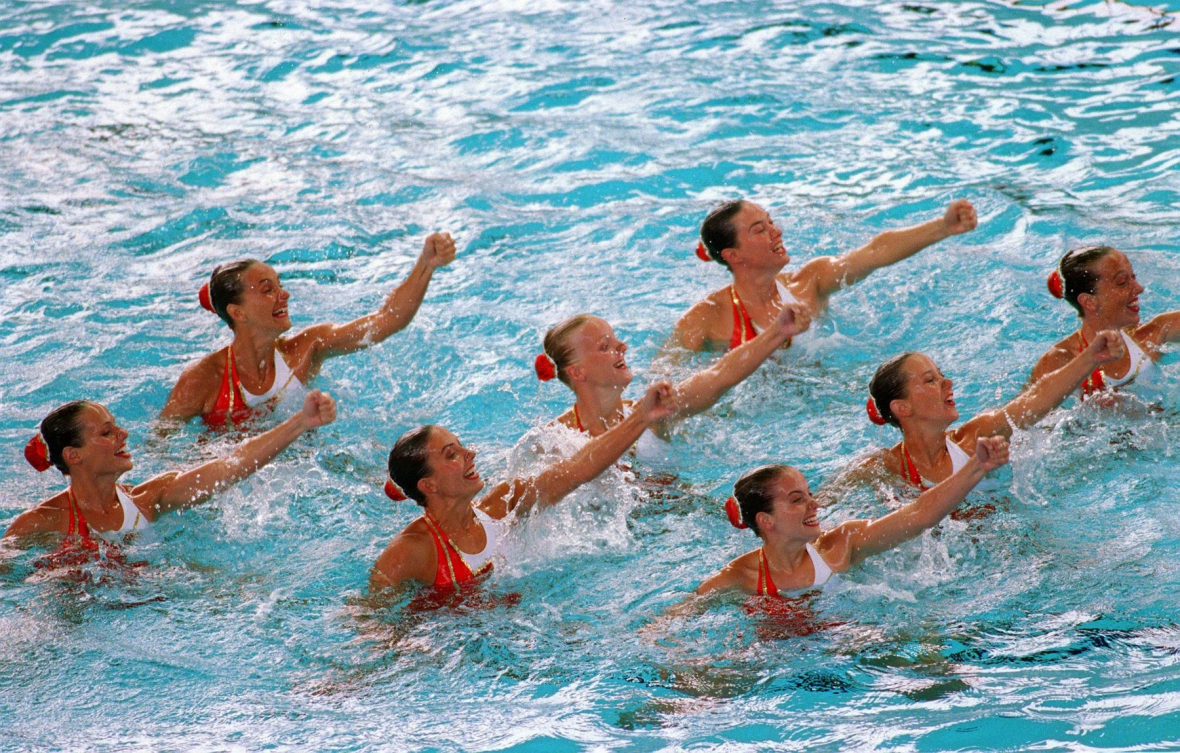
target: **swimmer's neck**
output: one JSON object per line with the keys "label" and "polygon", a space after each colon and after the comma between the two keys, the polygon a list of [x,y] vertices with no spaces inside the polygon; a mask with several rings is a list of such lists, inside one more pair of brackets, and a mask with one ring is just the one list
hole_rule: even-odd
{"label": "swimmer's neck", "polygon": [[231,346],[234,355],[235,369],[239,372],[245,372],[246,376],[259,377],[268,370],[274,361],[277,338],[270,334],[255,332],[248,332],[246,327],[240,327],[236,332]]}
{"label": "swimmer's neck", "polygon": [[805,566],[803,561],[810,558],[805,547],[811,541],[802,541],[791,539],[783,539],[771,542],[763,538],[763,553],[771,570],[783,573],[793,573]]}
{"label": "swimmer's neck", "polygon": [[908,425],[903,432],[903,441],[905,448],[916,464],[928,468],[936,468],[943,457],[949,455],[946,445],[946,431],[949,426],[938,423],[924,423]]}
{"label": "swimmer's neck", "polygon": [[77,503],[88,520],[104,518],[117,507],[122,508],[116,493],[118,474],[108,474],[99,476],[71,475],[70,488]]}
{"label": "swimmer's neck", "polygon": [[466,531],[475,519],[473,503],[474,497],[434,497],[429,500],[425,511],[448,536]]}
{"label": "swimmer's neck", "polygon": [[1093,342],[1098,332],[1106,330],[1112,330],[1121,331],[1122,328],[1112,323],[1101,320],[1096,316],[1083,318],[1079,331],[1087,343]]}
{"label": "swimmer's neck", "polygon": [[762,307],[768,307],[778,299],[777,279],[781,271],[765,270],[756,271],[747,269],[735,268],[733,272],[733,286],[739,298],[747,307],[751,305]]}
{"label": "swimmer's neck", "polygon": [[576,398],[575,407],[583,428],[593,437],[603,434],[623,419],[625,414],[625,404],[621,397],[622,389],[615,387],[596,387],[577,382],[574,389]]}

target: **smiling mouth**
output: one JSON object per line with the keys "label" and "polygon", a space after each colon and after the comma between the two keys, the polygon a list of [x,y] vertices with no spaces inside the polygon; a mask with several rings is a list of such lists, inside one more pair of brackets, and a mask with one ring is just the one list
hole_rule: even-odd
{"label": "smiling mouth", "polygon": [[469,471],[464,474],[464,478],[470,480],[479,480],[479,475],[476,469],[473,466]]}
{"label": "smiling mouth", "polygon": [[615,363],[615,369],[626,369],[627,367],[626,361],[622,359]]}
{"label": "smiling mouth", "polygon": [[813,513],[813,514],[803,520],[803,525],[808,526],[815,526],[819,525],[818,515]]}
{"label": "smiling mouth", "polygon": [[786,252],[781,240],[779,240],[772,249],[773,252],[779,255],[786,255]]}
{"label": "smiling mouth", "polygon": [[288,309],[285,305],[279,308],[278,308],[273,311],[273,316],[276,318],[284,318],[288,316]]}
{"label": "smiling mouth", "polygon": [[115,453],[115,457],[130,459],[130,454],[125,447]]}

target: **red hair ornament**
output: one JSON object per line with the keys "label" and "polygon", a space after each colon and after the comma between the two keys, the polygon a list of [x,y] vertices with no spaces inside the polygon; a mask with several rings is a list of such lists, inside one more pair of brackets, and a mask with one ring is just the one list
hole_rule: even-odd
{"label": "red hair ornament", "polygon": [[216,313],[211,301],[211,296],[208,281],[199,289],[198,296],[200,304],[203,308],[213,313]]}
{"label": "red hair ornament", "polygon": [[49,458],[49,450],[42,436],[39,433],[29,440],[24,449],[24,455],[27,461],[39,472],[45,472],[52,464]]}
{"label": "red hair ornament", "polygon": [[540,381],[545,382],[552,380],[556,375],[556,367],[553,361],[546,354],[542,353],[535,360],[534,365],[537,377]]}
{"label": "red hair ornament", "polygon": [[714,261],[708,252],[702,240],[696,245],[696,255],[701,261],[708,262]]}
{"label": "red hair ornament", "polygon": [[384,492],[392,501],[405,501],[407,498],[398,486],[393,482],[391,478],[388,477],[384,485]]}
{"label": "red hair ornament", "polygon": [[876,425],[884,425],[888,422],[881,416],[874,398],[869,397],[866,403],[866,411],[871,422]]}
{"label": "red hair ornament", "polygon": [[748,525],[743,522],[740,509],[735,497],[731,496],[725,501],[725,508],[729,521],[735,528],[742,529],[747,529]]}
{"label": "red hair ornament", "polygon": [[1047,279],[1047,286],[1049,291],[1055,298],[1062,299],[1064,298],[1063,280],[1061,275],[1059,269],[1055,269]]}

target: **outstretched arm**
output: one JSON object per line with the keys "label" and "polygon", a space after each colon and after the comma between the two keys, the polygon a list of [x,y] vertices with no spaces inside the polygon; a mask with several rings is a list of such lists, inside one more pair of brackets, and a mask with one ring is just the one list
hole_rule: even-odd
{"label": "outstretched arm", "polygon": [[450,263],[455,257],[455,244],[449,233],[436,233],[427,237],[421,255],[407,279],[390,293],[378,311],[341,325],[331,323],[315,325],[297,335],[297,339],[307,339],[312,350],[312,359],[317,363],[327,358],[350,353],[381,342],[407,326],[418,311],[435,270]]}
{"label": "outstretched arm", "polygon": [[682,417],[698,413],[711,407],[724,394],[749,376],[788,339],[807,330],[812,319],[806,307],[800,304],[785,304],[771,326],[748,342],[729,352],[711,366],[695,374],[678,384],[675,389],[676,417]]}
{"label": "outstretched arm", "polygon": [[142,501],[153,519],[161,513],[192,506],[203,501],[218,490],[246,478],[271,461],[304,432],[332,422],[335,418],[335,404],[331,397],[317,390],[308,394],[302,410],[278,426],[262,434],[243,441],[228,457],[208,462],[188,471],[162,474],[137,487],[132,491],[138,502]]}
{"label": "outstretched arm", "polygon": [[870,521],[849,521],[836,529],[847,528],[850,564],[855,564],[866,557],[888,550],[936,525],[953,510],[988,472],[1008,463],[1008,443],[1002,437],[978,438],[974,457],[958,471],[938,485],[922,493],[916,500],[881,518]]}
{"label": "outstretched arm", "polygon": [[1107,330],[1098,333],[1088,347],[1062,367],[1045,375],[1001,409],[985,412],[967,422],[955,432],[957,441],[968,441],[974,437],[998,435],[1009,437],[1015,428],[1024,429],[1039,421],[1060,404],[1101,364],[1120,359],[1125,352],[1125,344],[1117,330]]}
{"label": "outstretched arm", "polygon": [[824,257],[807,264],[799,273],[810,271],[814,274],[817,293],[822,299],[840,288],[860,281],[876,270],[894,264],[915,254],[923,249],[948,237],[973,230],[977,225],[975,209],[968,200],[960,199],[950,203],[943,217],[913,227],[880,233],[864,246],[838,257]]}
{"label": "outstretched arm", "polygon": [[590,440],[587,444],[571,457],[557,462],[531,478],[517,479],[499,484],[477,504],[481,509],[494,518],[501,518],[514,509],[524,511],[535,505],[546,506],[555,504],[579,486],[595,478],[616,461],[638,440],[643,431],[653,423],[664,419],[674,411],[671,385],[666,382],[658,382],[649,387],[644,397],[636,403],[631,415],[603,434]]}
{"label": "outstretched arm", "polygon": [[1153,345],[1157,346],[1167,342],[1173,342],[1180,341],[1180,311],[1174,311],[1158,315],[1139,328],[1136,332],[1138,339],[1145,340]]}

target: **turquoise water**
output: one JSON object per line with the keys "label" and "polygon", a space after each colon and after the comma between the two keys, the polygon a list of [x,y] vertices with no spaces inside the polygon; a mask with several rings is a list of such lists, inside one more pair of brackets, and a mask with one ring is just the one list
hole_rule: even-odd
{"label": "turquoise water", "polygon": [[[317,384],[338,396],[342,418],[210,505],[165,519],[129,553],[148,565],[76,583],[33,569],[33,552],[9,553],[0,584],[0,746],[12,749],[689,749],[1076,750],[1180,747],[1176,349],[1165,354],[1163,411],[1090,412],[1071,403],[1035,431],[1017,436],[999,491],[974,495],[999,511],[985,522],[952,523],[841,578],[811,603],[813,633],[749,617],[735,596],[642,635],[638,631],[755,540],[728,527],[719,504],[740,472],[767,460],[794,463],[820,488],[858,453],[896,439],[863,419],[863,393],[876,364],[904,348],[927,351],[953,379],[964,416],[1013,396],[1039,354],[1075,325],[1067,308],[1044,293],[1044,276],[1066,247],[1099,240],[1127,250],[1145,286],[1144,314],[1180,308],[1178,6],[1101,3],[507,3],[285,3],[0,3],[0,441],[10,460],[0,477],[0,524],[61,487],[61,477],[36,475],[19,457],[24,442],[50,407],[77,396],[104,401],[131,432],[136,480],[228,450],[226,440],[198,441],[199,429],[155,439],[151,424],[184,363],[227,342],[227,329],[196,305],[196,290],[216,262],[248,254],[268,259],[287,281],[295,326],[361,315],[406,274],[427,232],[451,229],[461,257],[437,277],[414,325],[378,349],[328,364]],[[959,195],[976,203],[981,225],[836,297],[828,317],[786,354],[678,432],[671,488],[609,476],[518,529],[488,594],[521,603],[416,614],[363,601],[368,566],[416,510],[382,496],[384,453],[406,427],[439,421],[479,448],[484,475],[502,477],[518,437],[569,405],[569,392],[530,376],[542,331],[563,316],[589,309],[614,322],[641,373],[684,309],[727,278],[694,258],[695,228],[713,202],[750,196],[775,212],[797,261],[854,247],[879,230],[926,220]],[[823,513],[826,525],[889,509],[872,488],[843,497]]]}

